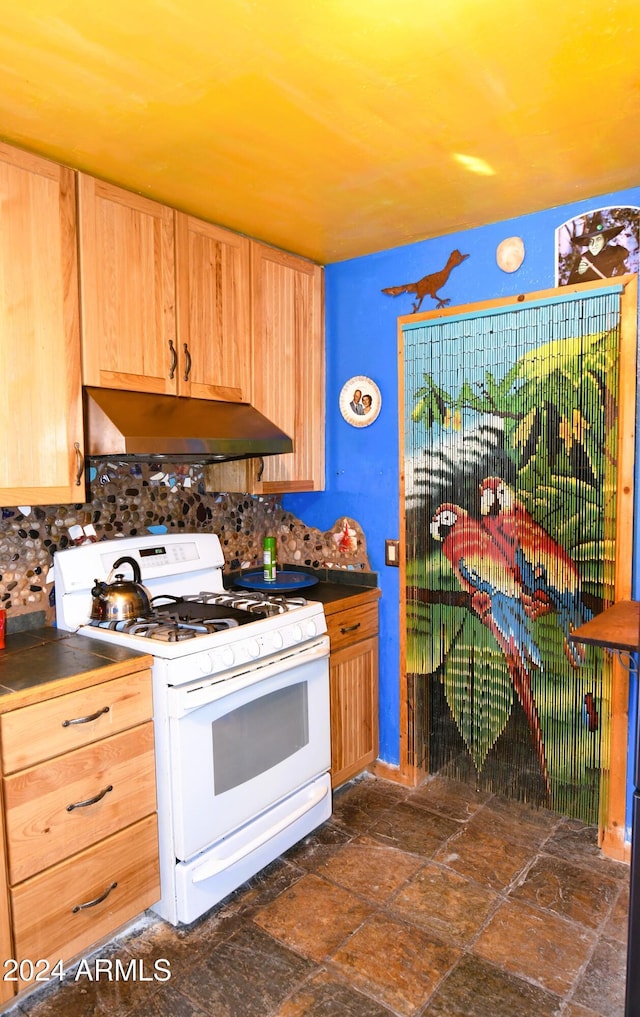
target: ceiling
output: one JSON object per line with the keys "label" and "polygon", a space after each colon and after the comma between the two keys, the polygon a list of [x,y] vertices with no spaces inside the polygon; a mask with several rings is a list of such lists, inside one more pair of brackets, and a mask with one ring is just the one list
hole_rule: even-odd
{"label": "ceiling", "polygon": [[283,248],[328,263],[640,184],[640,5],[631,0],[273,0],[0,0],[0,137]]}

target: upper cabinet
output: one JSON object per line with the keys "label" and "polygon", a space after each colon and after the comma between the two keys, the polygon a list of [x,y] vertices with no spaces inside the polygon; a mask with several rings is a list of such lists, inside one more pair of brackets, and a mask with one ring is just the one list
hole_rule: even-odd
{"label": "upper cabinet", "polygon": [[174,233],[174,212],[171,208],[83,174],[78,174],[83,380],[87,385],[161,393],[177,393],[179,372],[176,319]]}
{"label": "upper cabinet", "polygon": [[79,174],[79,215],[84,382],[90,385],[222,400],[247,401],[250,388],[250,267],[248,239],[92,177]]}
{"label": "upper cabinet", "polygon": [[259,243],[252,243],[253,346],[254,352],[253,404],[294,440],[294,454],[265,457],[260,489],[263,493],[324,490],[325,453],[324,448],[325,414],[323,284],[323,270],[317,264]]}
{"label": "upper cabinet", "polygon": [[251,290],[253,383],[251,401],[256,408],[292,438],[294,449],[293,453],[212,465],[205,469],[205,485],[208,490],[264,494],[325,490],[325,422],[323,269],[315,263],[251,240]]}
{"label": "upper cabinet", "polygon": [[251,388],[250,273],[250,241],[245,237],[185,214],[176,212],[177,297],[179,350],[183,358],[178,384],[180,393],[196,397],[233,401],[249,401]]}
{"label": "upper cabinet", "polygon": [[0,362],[0,425],[4,449],[0,461],[0,506],[83,502],[84,498],[82,410],[75,215],[75,175],[72,170],[8,146],[0,145]]}

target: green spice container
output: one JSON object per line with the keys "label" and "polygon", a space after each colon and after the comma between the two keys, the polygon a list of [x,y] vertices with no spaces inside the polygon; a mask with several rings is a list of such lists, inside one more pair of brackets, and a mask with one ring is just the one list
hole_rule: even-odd
{"label": "green spice container", "polygon": [[275,582],[277,573],[276,562],[276,538],[271,536],[266,536],[263,541],[263,567],[264,565],[263,577],[266,582]]}

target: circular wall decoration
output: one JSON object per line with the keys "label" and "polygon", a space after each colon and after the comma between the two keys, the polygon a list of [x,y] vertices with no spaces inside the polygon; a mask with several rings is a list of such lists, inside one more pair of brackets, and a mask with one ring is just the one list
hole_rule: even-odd
{"label": "circular wall decoration", "polygon": [[511,273],[519,269],[523,262],[525,254],[524,245],[522,238],[515,236],[504,239],[498,246],[496,252],[496,260],[498,265],[503,271]]}
{"label": "circular wall decoration", "polygon": [[356,427],[366,427],[375,421],[381,409],[381,395],[377,385],[369,378],[365,376],[354,376],[344,384],[339,397],[339,404],[342,415],[349,424]]}

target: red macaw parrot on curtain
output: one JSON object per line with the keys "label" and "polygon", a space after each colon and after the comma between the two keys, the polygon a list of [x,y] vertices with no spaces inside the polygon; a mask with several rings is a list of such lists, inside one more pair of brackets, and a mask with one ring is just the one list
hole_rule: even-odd
{"label": "red macaw parrot on curtain", "polygon": [[515,495],[513,491],[500,477],[487,477],[480,483],[480,504],[484,529],[498,545],[513,568],[524,592],[525,609],[531,618],[555,609],[564,637],[564,652],[572,666],[577,667],[584,663],[585,655],[584,647],[569,640],[570,633],[593,615],[582,603],[580,577],[574,563],[566,552],[532,517]]}
{"label": "red macaw parrot on curtain", "polygon": [[471,607],[494,637],[504,655],[515,691],[528,719],[547,792],[551,790],[542,732],[531,683],[530,666],[541,667],[541,657],[530,630],[529,621],[522,602],[522,591],[511,563],[500,547],[483,527],[480,521],[474,518],[463,508],[455,504],[446,503],[439,506],[432,518],[430,526],[431,536],[442,543],[442,551],[451,565],[460,585],[471,596]]}

